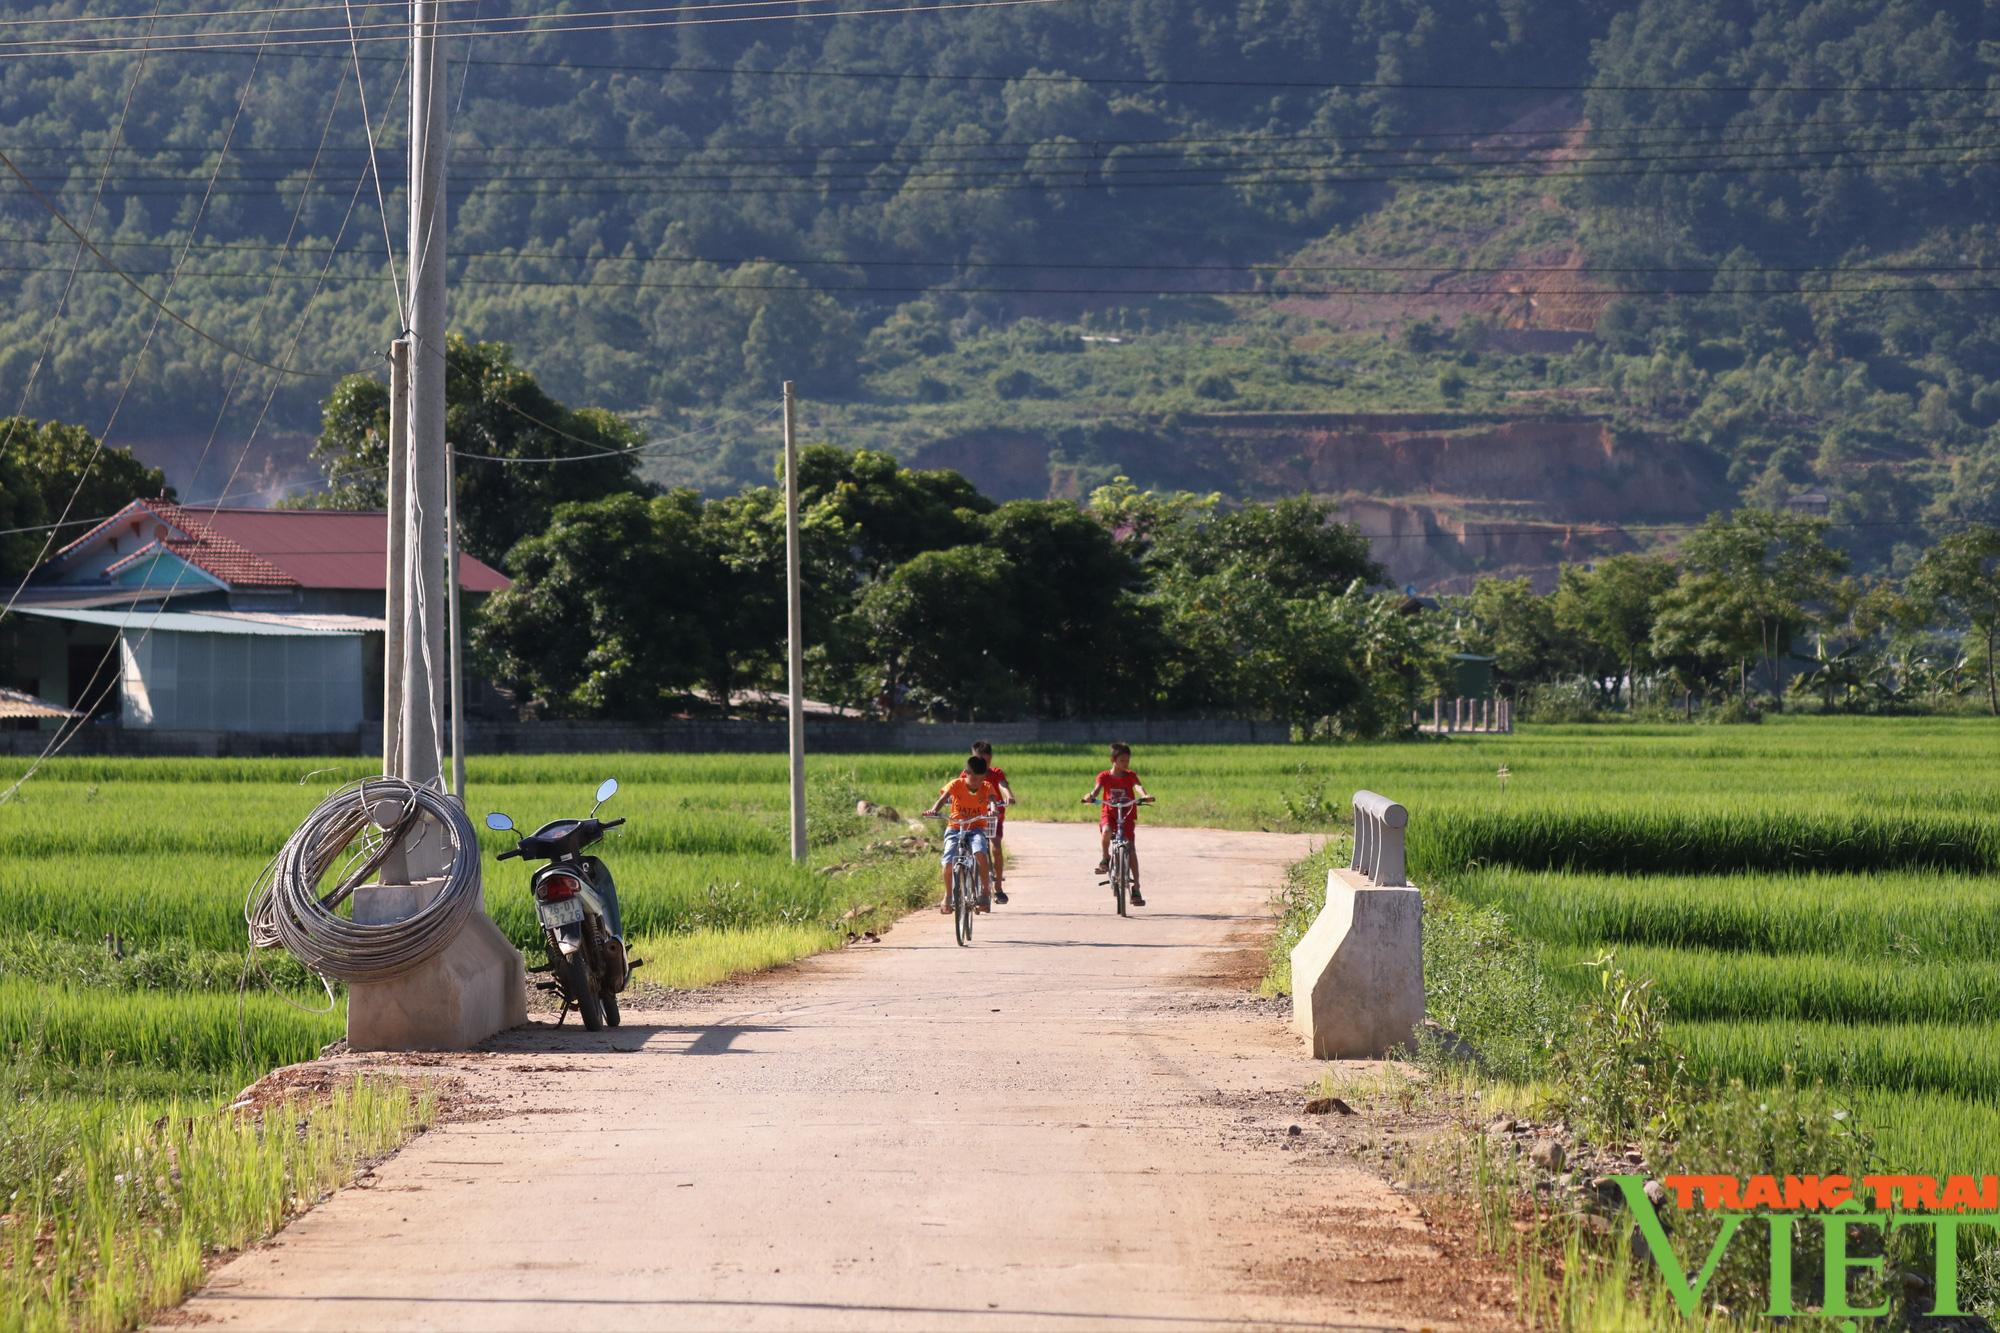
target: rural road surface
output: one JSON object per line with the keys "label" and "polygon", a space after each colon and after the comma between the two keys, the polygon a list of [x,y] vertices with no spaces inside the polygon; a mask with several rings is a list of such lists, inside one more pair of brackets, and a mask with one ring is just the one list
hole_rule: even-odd
{"label": "rural road surface", "polygon": [[973,948],[954,946],[949,919],[932,911],[905,920],[882,940],[692,996],[672,1009],[628,1013],[624,1029],[595,1035],[539,1023],[499,1038],[489,1052],[446,1059],[487,1112],[437,1129],[261,1247],[228,1262],[170,1323],[246,1329],[1065,1329],[1144,1330],[1445,1327],[1482,1313],[1455,1310],[1422,1218],[1401,1197],[1348,1161],[1298,1105],[1316,1070],[1271,1004],[1249,997],[1282,868],[1309,850],[1304,837],[1147,828],[1141,834],[1151,906],[1122,921],[1093,877],[1095,828],[1023,824],[1010,829],[1012,905],[980,919]]}

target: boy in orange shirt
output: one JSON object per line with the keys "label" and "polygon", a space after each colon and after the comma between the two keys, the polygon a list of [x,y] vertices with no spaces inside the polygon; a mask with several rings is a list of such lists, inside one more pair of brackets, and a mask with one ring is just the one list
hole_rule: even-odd
{"label": "boy in orange shirt", "polygon": [[1130,859],[1132,878],[1130,901],[1133,906],[1146,906],[1140,887],[1140,865],[1136,845],[1136,805],[1151,802],[1154,798],[1146,792],[1137,775],[1130,767],[1131,747],[1123,743],[1114,743],[1110,750],[1111,767],[1097,774],[1094,787],[1082,802],[1100,804],[1101,858],[1095,873],[1108,874],[1110,842],[1115,827],[1132,845]]}
{"label": "boy in orange shirt", "polygon": [[[994,809],[990,837],[994,884],[994,902],[1005,906],[1010,900],[1004,888],[1005,861],[1003,840],[1006,810],[1015,800],[1004,771],[993,764],[992,744],[984,739],[974,741],[970,748],[971,755],[985,761],[987,783],[997,790],[997,801]],[[968,767],[961,775],[962,779],[970,777],[969,760]]]}
{"label": "boy in orange shirt", "polygon": [[951,861],[961,847],[972,854],[978,869],[982,885],[978,910],[985,911],[992,881],[986,825],[1000,789],[989,781],[986,761],[976,755],[968,759],[963,775],[946,784],[926,815],[935,816],[949,803],[942,876],[945,894],[939,910],[950,915]]}

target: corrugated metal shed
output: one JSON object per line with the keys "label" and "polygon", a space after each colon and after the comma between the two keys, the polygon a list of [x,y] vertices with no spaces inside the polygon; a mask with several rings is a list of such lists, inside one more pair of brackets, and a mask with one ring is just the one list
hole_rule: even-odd
{"label": "corrugated metal shed", "polygon": [[0,687],[0,720],[37,719],[72,719],[83,715],[79,712],[54,704],[22,690]]}
{"label": "corrugated metal shed", "polygon": [[96,625],[123,631],[185,633],[272,637],[347,637],[363,632],[357,628],[330,628],[320,624],[328,617],[267,615],[245,616],[143,611],[104,611],[18,607],[17,614]]}

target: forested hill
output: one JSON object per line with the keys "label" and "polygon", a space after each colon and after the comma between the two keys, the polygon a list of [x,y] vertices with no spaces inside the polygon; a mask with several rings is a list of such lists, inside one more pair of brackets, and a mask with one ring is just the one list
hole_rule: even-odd
{"label": "forested hill", "polygon": [[[471,337],[506,341],[558,397],[630,412],[668,435],[769,397],[778,378],[796,378],[853,439],[916,455],[937,442],[1033,432],[1084,482],[1132,462],[1102,444],[1108,424],[1147,430],[1173,412],[1576,412],[1715,452],[1733,491],[1773,503],[1817,487],[1883,560],[1924,521],[1994,515],[2000,481],[1995,118],[2000,116],[2000,4],[1648,0],[1077,0],[836,17],[823,2],[724,9],[482,0],[451,7],[472,41],[454,44],[453,323]],[[160,52],[132,55],[153,6],[136,0],[73,0],[11,11],[0,42],[0,141],[21,172],[168,305],[223,343],[324,376],[372,368],[397,321],[363,122],[372,123],[397,251],[407,95],[392,6],[339,7],[268,7],[154,24]],[[101,429],[124,395],[119,438],[245,436],[274,388],[267,433],[311,431],[330,380],[249,367],[169,321],[87,255],[64,304],[75,243],[18,179],[6,186],[0,392],[18,394],[39,362],[25,410]],[[668,475],[719,485],[765,468],[744,450],[660,463]],[[506,15],[562,15],[525,34]]]}

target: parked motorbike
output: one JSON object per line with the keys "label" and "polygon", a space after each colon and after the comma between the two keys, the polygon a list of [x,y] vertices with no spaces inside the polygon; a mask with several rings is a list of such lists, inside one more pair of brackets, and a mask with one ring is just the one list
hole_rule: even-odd
{"label": "parked motorbike", "polygon": [[[607,865],[584,850],[601,840],[606,830],[625,824],[623,817],[607,822],[596,818],[598,809],[619,789],[616,779],[607,778],[598,788],[590,817],[549,822],[533,833],[520,836],[516,848],[500,853],[497,859],[530,858],[549,861],[531,876],[530,886],[542,931],[547,963],[529,970],[553,974],[553,981],[542,983],[542,988],[558,992],[564,1003],[559,1025],[574,1006],[588,1031],[620,1024],[619,996],[643,960],[627,960],[615,885]],[[490,830],[518,832],[510,816],[496,811],[485,817]]]}

